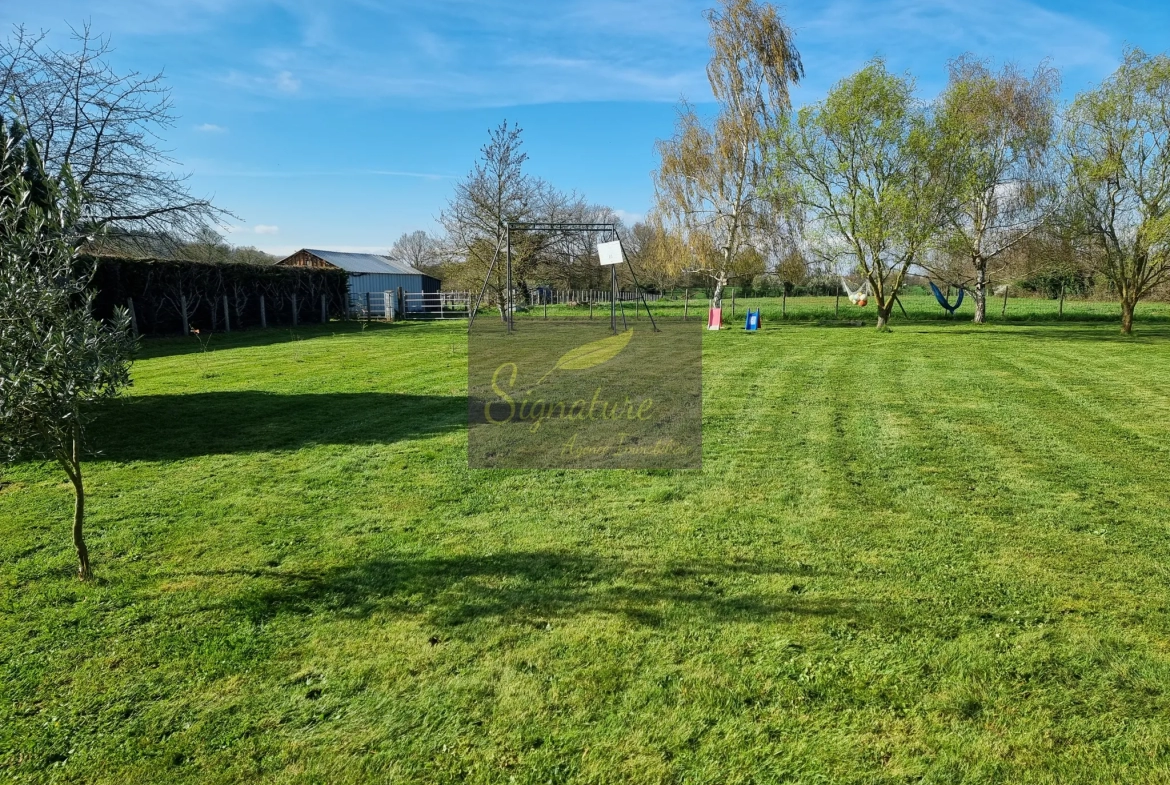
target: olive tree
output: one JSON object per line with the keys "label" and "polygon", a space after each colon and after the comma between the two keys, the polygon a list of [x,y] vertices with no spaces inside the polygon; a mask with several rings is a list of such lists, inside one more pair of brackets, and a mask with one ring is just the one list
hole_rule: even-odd
{"label": "olive tree", "polygon": [[94,269],[80,260],[75,250],[85,235],[78,230],[83,200],[67,166],[59,175],[47,176],[37,148],[15,123],[7,130],[0,120],[0,458],[9,462],[24,457],[48,457],[61,465],[74,489],[75,505],[72,533],[79,563],[78,574],[83,580],[91,577],[90,561],[84,538],[85,494],[82,466],[85,427],[92,403],[115,395],[129,383],[129,362],[133,347],[128,313],[121,311],[107,324],[92,317],[93,292],[87,288]]}
{"label": "olive tree", "polygon": [[1170,279],[1170,58],[1165,55],[1149,56],[1136,48],[1127,51],[1121,67],[1098,88],[1079,95],[1068,112],[1064,143],[1069,173],[1068,196],[1071,221],[1088,244],[1088,255],[1095,267],[1111,282],[1121,301],[1121,333],[1131,333],[1135,305],[1156,287]]}
{"label": "olive tree", "polygon": [[836,84],[823,101],[804,107],[776,136],[776,165],[771,186],[801,206],[809,223],[808,238],[819,258],[842,259],[869,283],[876,305],[878,330],[885,330],[897,295],[911,266],[917,264],[948,218],[953,201],[950,171],[941,159],[937,132],[928,111],[914,100],[912,80],[889,73],[882,60],[874,60],[857,73]]}

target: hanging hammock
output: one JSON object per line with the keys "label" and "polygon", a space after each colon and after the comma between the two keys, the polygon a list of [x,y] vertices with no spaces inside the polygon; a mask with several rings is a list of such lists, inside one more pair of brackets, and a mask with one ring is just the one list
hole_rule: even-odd
{"label": "hanging hammock", "polygon": [[964,298],[964,289],[959,286],[958,293],[956,302],[952,305],[936,285],[933,281],[929,281],[930,287],[940,306],[952,316],[961,305]]}
{"label": "hanging hammock", "polygon": [[861,307],[865,307],[868,302],[868,298],[873,294],[868,280],[864,281],[863,285],[856,290],[851,290],[846,280],[842,277],[840,280],[841,284],[848,296],[849,301],[855,305]]}

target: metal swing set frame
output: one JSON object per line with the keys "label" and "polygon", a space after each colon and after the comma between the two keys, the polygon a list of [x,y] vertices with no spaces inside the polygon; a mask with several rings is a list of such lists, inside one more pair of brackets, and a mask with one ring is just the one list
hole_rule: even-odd
{"label": "metal swing set frame", "polygon": [[[615,222],[582,223],[578,222],[529,222],[501,221],[498,226],[504,230],[504,243],[497,245],[480,291],[473,304],[469,314],[468,332],[470,332],[503,249],[506,262],[506,280],[505,291],[506,303],[502,304],[508,333],[514,332],[515,294],[513,286],[513,274],[512,263],[513,257],[511,235],[512,231],[537,231],[561,233],[575,232],[607,236],[609,241],[621,242]],[[617,333],[617,315],[620,307],[623,330],[628,329],[624,308],[618,304],[617,264],[610,265],[611,273],[611,331]],[[631,261],[626,257],[623,249],[622,255],[634,281],[639,300],[646,310],[654,331],[658,331],[657,325],[651,312]]]}

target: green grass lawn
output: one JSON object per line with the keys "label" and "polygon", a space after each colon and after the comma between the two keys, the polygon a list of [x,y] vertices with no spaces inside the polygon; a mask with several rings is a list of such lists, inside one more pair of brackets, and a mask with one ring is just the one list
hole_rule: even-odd
{"label": "green grass lawn", "polygon": [[147,341],[129,398],[105,410],[92,433],[106,452],[87,466],[94,583],[79,584],[67,530],[72,498],[62,473],[42,463],[5,468],[0,496],[0,781],[132,783],[314,782],[1163,783],[1170,779],[1170,325],[1139,309],[1138,335],[1122,339],[1114,321],[972,325],[962,320],[894,321],[891,335],[817,319],[767,320],[761,334],[732,330],[704,335],[704,466],[702,471],[469,471],[466,461],[466,338],[463,324],[344,325],[216,336],[205,354],[190,340]]}
{"label": "green grass lawn", "polygon": [[[748,309],[760,309],[763,320],[828,323],[842,321],[863,321],[872,326],[877,320],[872,299],[865,309],[852,305],[846,297],[789,297],[785,306],[780,298],[745,298],[726,293],[723,303],[724,322],[742,327]],[[1120,305],[1114,301],[1080,300],[1067,299],[1062,310],[1058,300],[1035,298],[1009,298],[1006,309],[1002,298],[989,297],[987,309],[987,320],[996,323],[1111,323],[1120,328]],[[900,297],[901,307],[895,304],[891,323],[896,326],[899,321],[923,322],[969,323],[974,313],[974,298],[968,293],[953,317],[949,316],[931,294],[903,293]],[[696,320],[705,321],[709,301],[700,290],[692,291],[686,299],[680,289],[651,304],[653,312],[681,317],[685,311]],[[588,304],[573,307],[564,305],[534,306],[521,313],[521,318],[543,318],[547,310],[549,318],[567,317],[578,318],[589,315]],[[1170,324],[1170,303],[1146,301],[1138,304],[1135,317],[1138,323]],[[624,306],[627,319],[645,319],[645,311],[626,301]],[[594,309],[594,319],[609,320],[609,304],[597,303]],[[957,295],[953,292],[949,300],[957,302]]]}

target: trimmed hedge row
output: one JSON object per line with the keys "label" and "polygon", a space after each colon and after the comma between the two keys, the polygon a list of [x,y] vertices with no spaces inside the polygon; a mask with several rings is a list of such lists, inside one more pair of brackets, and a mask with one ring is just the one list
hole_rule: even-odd
{"label": "trimmed hedge row", "polygon": [[92,285],[96,292],[96,317],[109,318],[117,306],[128,306],[131,302],[138,331],[143,334],[181,334],[194,329],[213,332],[268,326],[289,325],[322,321],[322,296],[326,319],[345,318],[348,310],[347,277],[345,271],[246,264],[217,264],[192,261],[90,257],[88,261],[97,263]]}

